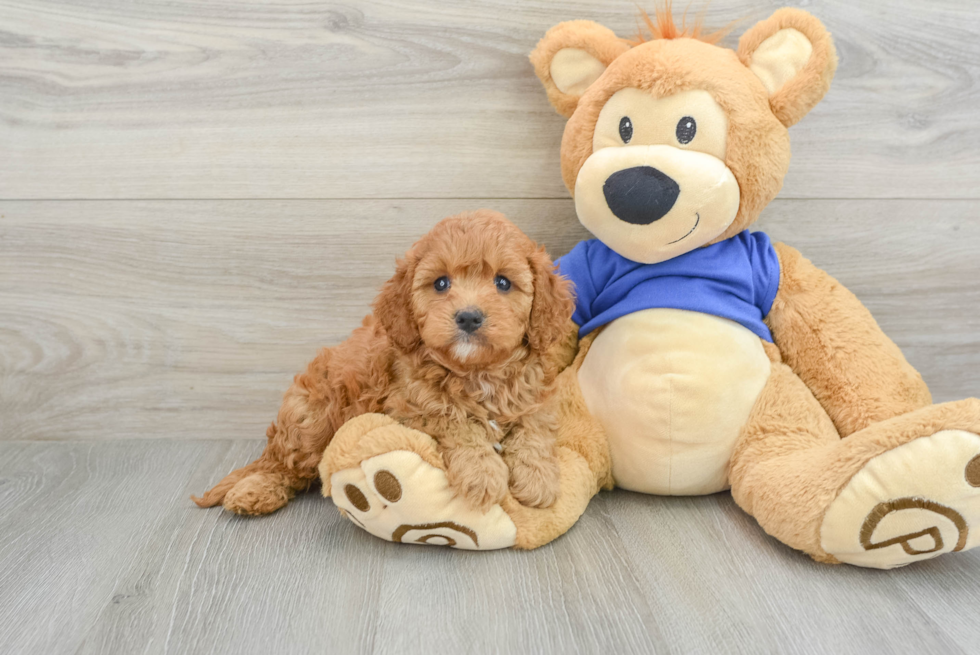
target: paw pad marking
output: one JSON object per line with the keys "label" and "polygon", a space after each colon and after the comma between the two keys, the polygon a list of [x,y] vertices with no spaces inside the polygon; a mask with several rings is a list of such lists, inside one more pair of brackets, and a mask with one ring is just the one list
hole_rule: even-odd
{"label": "paw pad marking", "polygon": [[965,475],[967,483],[974,487],[980,487],[980,455],[976,455],[968,464],[966,468]]}
{"label": "paw pad marking", "polygon": [[[965,547],[969,533],[969,529],[965,520],[959,512],[938,503],[919,498],[909,497],[881,503],[874,508],[866,518],[860,533],[860,541],[865,550],[874,550],[900,544],[906,554],[913,556],[934,553],[942,550],[945,546],[939,526],[935,526],[916,532],[895,537],[876,543],[872,542],[874,530],[885,517],[892,513],[912,509],[922,509],[948,519],[958,530],[958,541],[952,552],[960,551]],[[932,540],[932,547],[927,549],[916,548],[911,542],[928,535]]]}
{"label": "paw pad marking", "polygon": [[380,496],[391,503],[398,502],[402,495],[402,489],[401,485],[397,479],[390,471],[382,469],[376,472],[374,476],[374,484]]}
{"label": "paw pad marking", "polygon": [[854,475],[827,509],[820,530],[822,549],[839,561],[868,567],[888,569],[980,546],[980,435],[963,430],[948,429],[914,439],[872,458]]}
{"label": "paw pad marking", "polygon": [[516,526],[499,504],[484,512],[473,509],[455,495],[446,478],[445,470],[433,466],[412,451],[392,451],[361,461],[359,466],[338,471],[332,474],[330,482],[334,502],[346,518],[373,535],[392,542],[446,546],[470,550],[487,550],[511,547],[516,543]]}
{"label": "paw pad marking", "polygon": [[[392,533],[392,541],[402,543],[405,535],[413,531],[431,531],[437,529],[449,529],[460,533],[468,537],[472,542],[475,547],[479,547],[478,537],[474,531],[470,529],[450,521],[426,524],[420,525],[401,525]],[[440,539],[446,541],[441,545],[456,546],[458,541],[447,535],[430,532],[413,540],[416,543],[429,543],[433,539]]]}
{"label": "paw pad marking", "polygon": [[344,488],[344,492],[347,498],[354,507],[363,512],[367,512],[370,508],[370,505],[365,496],[354,484],[347,484]]}

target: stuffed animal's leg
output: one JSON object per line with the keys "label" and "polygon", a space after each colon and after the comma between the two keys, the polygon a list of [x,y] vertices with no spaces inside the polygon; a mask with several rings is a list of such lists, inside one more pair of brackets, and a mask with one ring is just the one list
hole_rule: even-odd
{"label": "stuffed animal's leg", "polygon": [[832,421],[804,383],[786,365],[774,362],[772,373],[744,428],[732,460],[731,480],[733,497],[769,534],[821,561],[831,563],[845,562],[866,567],[889,568],[980,545],[980,401],[973,399],[925,407],[872,425],[841,440]]}
{"label": "stuffed animal's leg", "polygon": [[364,414],[343,424],[324,453],[320,468],[324,496],[331,496],[342,513],[358,526],[376,536],[390,541],[443,545],[476,550],[512,547],[531,549],[546,544],[564,533],[577,521],[598,489],[612,487],[608,450],[603,433],[587,411],[577,385],[577,365],[562,372],[552,410],[560,417],[556,445],[559,475],[559,493],[556,501],[549,508],[537,509],[521,505],[510,493],[484,513],[473,509],[453,492],[434,440],[428,435],[405,427],[381,414]]}
{"label": "stuffed animal's leg", "polygon": [[456,495],[446,476],[445,466],[432,437],[399,424],[389,417],[379,414],[364,414],[348,421],[337,432],[325,451],[319,468],[324,496],[331,496],[342,514],[357,526],[378,537],[394,542],[444,545],[473,550],[497,549],[515,546],[517,527],[498,503],[484,511],[478,510]]}
{"label": "stuffed animal's leg", "polygon": [[846,437],[876,423],[933,404],[928,388],[917,371],[909,364],[896,344],[886,336],[868,310],[854,294],[791,247],[779,243],[775,245],[781,266],[779,290],[766,321],[780,352],[780,360],[789,366],[804,382],[826,411],[840,435]]}

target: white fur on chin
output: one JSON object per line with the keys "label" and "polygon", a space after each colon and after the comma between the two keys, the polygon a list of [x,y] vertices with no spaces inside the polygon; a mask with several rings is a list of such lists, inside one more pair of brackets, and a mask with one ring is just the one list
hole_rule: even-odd
{"label": "white fur on chin", "polygon": [[452,348],[453,354],[456,359],[461,362],[466,362],[468,358],[474,354],[479,347],[475,344],[467,341],[463,341],[455,344]]}

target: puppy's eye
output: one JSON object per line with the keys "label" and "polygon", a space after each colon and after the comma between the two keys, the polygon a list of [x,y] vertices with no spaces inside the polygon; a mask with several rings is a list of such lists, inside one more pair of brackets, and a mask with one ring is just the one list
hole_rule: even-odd
{"label": "puppy's eye", "polygon": [[695,119],[689,116],[681,118],[677,125],[675,132],[678,142],[682,144],[687,144],[691,142],[696,135],[697,127]]}
{"label": "puppy's eye", "polygon": [[497,275],[494,280],[495,285],[499,291],[505,292],[511,290],[511,284],[510,280],[505,277],[501,275]]}
{"label": "puppy's eye", "polygon": [[626,116],[621,118],[619,126],[619,133],[624,144],[628,144],[632,137],[633,133],[633,126],[630,118]]}
{"label": "puppy's eye", "polygon": [[443,276],[436,279],[433,284],[435,291],[440,292],[444,292],[448,290],[451,285],[450,280],[448,276]]}

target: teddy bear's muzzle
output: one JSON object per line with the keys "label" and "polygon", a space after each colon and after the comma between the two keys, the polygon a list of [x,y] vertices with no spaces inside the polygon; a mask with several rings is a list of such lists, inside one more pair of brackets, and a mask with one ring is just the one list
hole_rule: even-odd
{"label": "teddy bear's muzzle", "polygon": [[607,246],[622,256],[637,262],[651,264],[666,260],[704,245],[725,231],[737,215],[740,197],[738,182],[724,161],[710,154],[661,144],[601,148],[591,154],[583,164],[577,176],[574,197],[578,216],[583,225]]}

